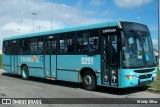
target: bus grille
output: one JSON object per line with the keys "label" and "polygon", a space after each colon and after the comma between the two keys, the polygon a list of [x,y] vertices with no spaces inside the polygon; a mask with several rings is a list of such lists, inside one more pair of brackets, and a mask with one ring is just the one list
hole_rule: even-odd
{"label": "bus grille", "polygon": [[144,79],[153,77],[152,76],[152,74],[149,74],[145,75],[141,75],[140,74],[139,79]]}
{"label": "bus grille", "polygon": [[150,80],[146,81],[140,82],[137,84],[142,85],[148,84],[152,82],[153,81]]}
{"label": "bus grille", "polygon": [[146,73],[151,72],[155,70],[155,68],[151,68],[153,69],[148,69],[138,70],[134,70],[134,72],[139,73]]}

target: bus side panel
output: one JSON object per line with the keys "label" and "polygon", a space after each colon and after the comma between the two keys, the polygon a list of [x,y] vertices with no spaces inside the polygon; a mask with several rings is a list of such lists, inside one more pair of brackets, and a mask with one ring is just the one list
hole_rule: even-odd
{"label": "bus side panel", "polygon": [[[40,77],[44,78],[44,68],[43,55],[24,55],[26,56],[20,55],[18,58],[18,66],[22,66],[20,65],[24,64],[27,65],[27,66],[29,70],[29,75],[31,76]],[[19,74],[20,72],[20,68],[18,67],[19,69]]]}
{"label": "bus side panel", "polygon": [[21,75],[21,67],[19,65],[17,69],[18,71],[18,75]]}
{"label": "bus side panel", "polygon": [[95,55],[91,56],[85,55],[57,55],[57,75],[58,73],[57,78],[59,80],[63,80],[75,82],[79,81],[79,72],[82,68],[87,67],[92,68],[90,69],[94,69],[92,70],[98,73],[96,73],[97,77],[97,85],[101,85],[101,81],[100,64],[100,55]]}
{"label": "bus side panel", "polygon": [[10,55],[8,55],[2,54],[2,60],[3,70],[8,71],[6,72],[11,73],[11,66],[10,59]]}
{"label": "bus side panel", "polygon": [[64,71],[58,70],[57,73],[57,79],[60,80],[69,81],[74,82],[78,82],[78,75],[79,73],[78,72],[70,71]]}
{"label": "bus side panel", "polygon": [[36,68],[29,68],[29,76],[39,77],[44,78],[44,69]]}
{"label": "bus side panel", "polygon": [[57,67],[56,63],[57,59],[56,61],[57,58],[56,55],[51,55],[51,66],[50,64],[51,68],[51,77],[54,78],[56,77],[56,71],[57,73],[56,69]]}
{"label": "bus side panel", "polygon": [[99,72],[100,73],[96,73],[97,81],[97,85],[99,85],[99,87],[102,83],[101,82],[101,73]]}

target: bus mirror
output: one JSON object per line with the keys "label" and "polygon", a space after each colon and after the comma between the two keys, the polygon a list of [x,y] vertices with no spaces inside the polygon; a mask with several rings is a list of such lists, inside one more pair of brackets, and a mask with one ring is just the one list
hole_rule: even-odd
{"label": "bus mirror", "polygon": [[97,39],[94,39],[94,45],[97,45]]}

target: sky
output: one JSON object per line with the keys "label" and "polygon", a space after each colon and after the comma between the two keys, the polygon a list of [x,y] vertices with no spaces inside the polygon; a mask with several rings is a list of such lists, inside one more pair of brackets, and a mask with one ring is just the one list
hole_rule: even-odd
{"label": "sky", "polygon": [[[122,20],[129,21],[139,22],[148,26],[151,33],[153,43],[154,47],[158,49],[158,0],[0,0],[0,53],[1,51],[3,38],[21,34],[33,33],[33,18],[34,20],[34,32],[39,32],[44,31],[51,30],[51,19],[52,21],[52,29],[58,29],[70,27],[97,23],[105,22]],[[33,13],[37,13],[34,16]]]}

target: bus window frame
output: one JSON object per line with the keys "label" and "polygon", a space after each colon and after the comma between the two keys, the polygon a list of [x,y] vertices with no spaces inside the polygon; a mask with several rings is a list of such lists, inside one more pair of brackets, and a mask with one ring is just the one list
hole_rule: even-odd
{"label": "bus window frame", "polygon": [[[140,66],[136,67],[138,66],[130,67],[126,67],[122,65],[122,63],[123,59],[121,59],[121,65],[119,65],[123,68],[121,69],[137,69],[147,67],[155,67],[156,65],[157,64],[153,65],[148,65],[144,64],[144,66]],[[120,28],[120,31],[124,32],[124,37],[125,35],[125,31],[131,31],[133,30],[129,29]],[[122,54],[122,48],[125,44],[124,43],[122,47],[121,45],[121,56],[119,57],[123,58]],[[138,31],[143,32],[145,31],[135,30],[133,31]],[[150,35],[151,36],[150,32],[146,32]],[[122,35],[120,35],[121,37],[121,41],[122,39]],[[146,62],[144,60],[143,58],[143,62]],[[121,33],[120,32],[120,34],[121,34]],[[153,43],[153,42],[152,41],[152,43]],[[152,46],[153,46],[153,45],[152,44]]]}
{"label": "bus window frame", "polygon": [[[39,37],[34,37],[30,38],[30,44],[29,43],[30,53],[32,55],[43,55],[44,53],[44,47],[43,47],[42,47],[42,51],[41,53],[38,53],[39,49],[38,51],[39,46],[39,42],[42,42],[43,44],[41,45],[43,46],[44,43],[43,37],[44,36],[37,36]],[[31,48],[32,46],[36,46],[37,48],[37,50],[35,54],[34,53],[32,54]],[[37,44],[35,45],[31,45],[33,43]],[[36,39],[36,41],[33,41],[33,39]]]}
{"label": "bus window frame", "polygon": [[[105,34],[110,35],[117,35],[117,56],[118,54],[117,59],[117,68],[121,68],[121,60],[120,59],[121,55],[120,57],[121,51],[122,50],[121,47],[122,47],[121,40],[121,35],[120,31],[123,29],[119,28],[117,27],[119,26],[116,26],[112,27],[108,27],[102,28],[98,31],[102,33],[99,34],[102,35],[104,35],[103,30],[106,29],[116,29],[116,32],[110,32]],[[101,56],[103,56],[104,49],[103,51],[102,47],[103,46],[101,42],[101,47],[100,52]],[[102,39],[102,36],[100,36],[100,41],[102,41],[103,37]],[[101,59],[102,59],[102,58],[101,57]]]}
{"label": "bus window frame", "polygon": [[72,52],[68,52],[68,47],[64,45],[66,44],[63,43],[65,48],[66,47],[67,47],[67,51],[65,52],[61,52],[60,50],[62,46],[60,45],[61,43],[60,42],[61,38],[66,38],[61,40],[66,40],[64,39],[68,40],[71,39],[73,44],[74,42],[72,41],[75,41],[75,33],[73,32],[66,32],[64,33],[58,34],[57,44],[58,43],[57,49],[57,53],[60,55],[71,55],[76,53],[75,50],[75,44],[73,45],[74,47],[74,51]]}
{"label": "bus window frame", "polygon": [[[98,44],[97,42],[98,48],[99,49],[95,52],[77,52],[77,45],[76,48],[76,52],[73,54],[84,55],[100,55],[101,54],[100,51],[100,45],[101,47],[100,43],[101,45],[100,37],[101,39],[100,35],[99,28],[95,29],[90,29],[78,31],[75,32],[76,36],[75,34],[76,38],[77,43],[76,41],[77,44],[78,42],[78,38],[82,36],[83,33],[90,33],[90,35],[94,34],[94,32],[97,32],[98,35],[96,37],[98,37],[98,42],[97,40]],[[94,37],[96,36],[88,36],[90,37]]]}
{"label": "bus window frame", "polygon": [[[56,34],[52,34],[50,35],[46,35],[42,36],[43,38],[43,55],[57,55],[58,51],[58,35]],[[45,47],[46,43],[45,42],[51,41],[54,40],[56,41],[56,52],[52,53],[51,52],[48,54],[45,53],[46,49],[46,45]]]}
{"label": "bus window frame", "polygon": [[[5,40],[3,41],[2,50],[3,54],[7,55],[11,55],[11,48],[9,48],[9,52],[6,52],[6,49],[4,48],[9,47],[10,47],[10,40]],[[5,42],[8,42],[8,46],[5,46]],[[5,49],[5,52],[4,50]]]}
{"label": "bus window frame", "polygon": [[[57,47],[57,54],[60,55],[98,55],[99,54],[100,56],[100,43],[101,45],[100,41],[101,43],[100,38],[99,28],[95,29],[91,29],[76,31],[71,32],[67,32],[56,34],[52,34],[55,35],[57,38],[57,44],[58,42]],[[98,36],[97,34],[98,40],[99,50],[97,52],[93,52],[89,53],[85,52],[81,53],[83,52],[77,52],[77,48],[76,43],[79,43],[77,42],[78,40],[78,35],[79,37],[78,33],[91,32],[95,31],[96,30],[98,34]],[[74,52],[68,52],[64,53],[60,52],[60,48],[59,50],[60,44],[60,39],[61,35],[65,36],[69,33],[70,34],[74,34],[70,36],[74,36],[75,41],[74,39],[75,42],[74,47]]]}
{"label": "bus window frame", "polygon": [[[101,37],[100,35],[100,40],[103,41],[103,34],[104,36],[103,30],[108,29],[116,29],[116,32],[114,32],[104,33],[107,35],[116,35],[117,37],[117,65],[116,66],[111,64],[110,66],[110,62],[106,62],[107,65],[111,67],[108,68],[115,66],[113,67],[116,67],[117,71],[117,78],[118,82],[117,80],[117,86],[116,87],[120,86],[119,85],[119,80],[118,73],[119,75],[119,70],[121,67],[121,59],[120,61],[121,53],[121,34],[120,33],[121,29],[119,28],[117,27],[119,26],[116,26],[112,27],[108,27],[102,28],[99,30]],[[103,45],[101,42],[101,50],[100,48],[101,56],[101,63],[102,63],[102,60],[104,60],[103,57],[104,52]],[[103,81],[103,73],[104,71],[101,72],[101,81]],[[101,64],[101,71],[102,69],[103,71],[103,65]]]}

